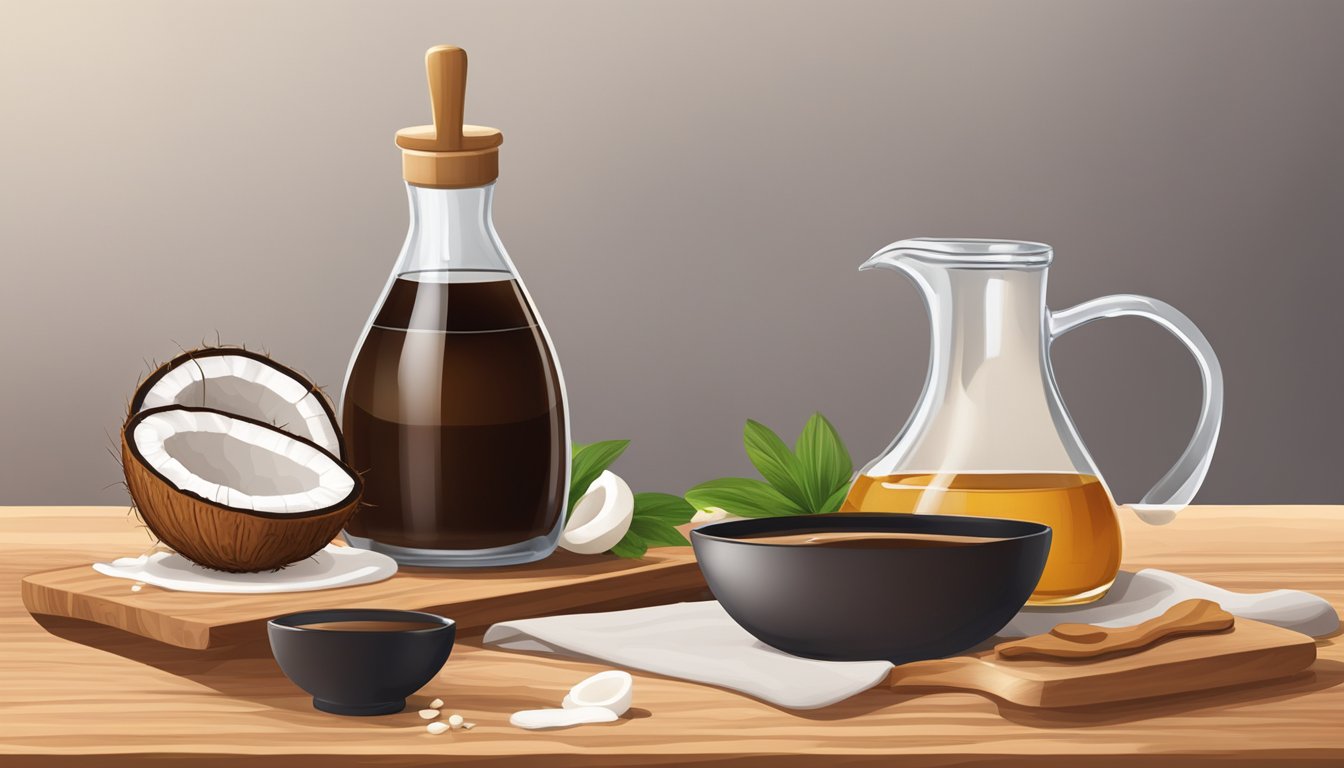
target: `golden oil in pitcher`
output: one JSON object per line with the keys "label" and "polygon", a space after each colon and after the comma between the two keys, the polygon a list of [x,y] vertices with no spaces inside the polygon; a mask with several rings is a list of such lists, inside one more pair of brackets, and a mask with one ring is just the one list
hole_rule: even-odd
{"label": "golden oil in pitcher", "polygon": [[1090,602],[1105,592],[1113,582],[1121,561],[1122,543],[1115,507],[1106,488],[1096,476],[1068,473],[915,473],[880,476],[859,475],[840,511],[865,512],[930,513],[1016,519],[1049,525],[1054,533],[1046,566],[1029,605],[1061,605]]}

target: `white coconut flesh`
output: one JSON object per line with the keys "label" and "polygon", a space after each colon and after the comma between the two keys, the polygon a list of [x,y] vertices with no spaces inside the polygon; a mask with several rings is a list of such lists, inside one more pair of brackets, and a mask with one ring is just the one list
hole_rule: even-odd
{"label": "white coconut flesh", "polygon": [[625,714],[632,702],[633,678],[628,672],[617,670],[608,670],[594,675],[573,686],[562,702],[562,706],[567,709],[583,707],[600,707],[612,710],[617,716]]}
{"label": "white coconut flesh", "polygon": [[233,354],[219,354],[196,357],[173,368],[156,381],[146,393],[141,406],[142,410],[171,405],[205,407],[259,420],[310,440],[334,454],[340,455],[340,445],[335,426],[316,393],[306,383],[275,367],[253,357]]}
{"label": "white coconut flesh", "polygon": [[578,554],[596,554],[608,551],[622,540],[630,528],[633,519],[634,497],[629,485],[621,478],[608,470],[604,470],[575,504],[559,540],[559,547]]}
{"label": "white coconut flesh", "polygon": [[348,498],[355,486],[355,479],[331,455],[284,432],[220,413],[173,409],[144,416],[129,435],[142,461],[176,487],[227,507],[269,513],[306,513],[331,507]]}

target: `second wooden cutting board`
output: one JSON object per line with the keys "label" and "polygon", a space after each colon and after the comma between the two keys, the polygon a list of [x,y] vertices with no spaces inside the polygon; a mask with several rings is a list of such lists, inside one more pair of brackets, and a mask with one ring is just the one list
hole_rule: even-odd
{"label": "second wooden cutting board", "polygon": [[912,663],[894,668],[886,687],[903,692],[967,691],[996,697],[1022,706],[1048,708],[1086,706],[1246,684],[1288,676],[1309,668],[1317,656],[1314,639],[1293,631],[1240,618],[1230,630],[1220,633],[1177,637],[1128,655],[1076,660],[1002,659],[992,651],[976,656],[966,656]]}
{"label": "second wooden cutting board", "polygon": [[608,555],[586,556],[558,550],[546,560],[522,566],[494,569],[444,569],[404,568],[387,581],[328,590],[268,595],[205,594],[170,591],[147,585],[134,592],[129,581],[100,575],[88,564],[29,575],[21,583],[22,600],[30,613],[61,616],[96,622],[179,647],[205,649],[263,633],[268,619],[290,612],[328,608],[376,608],[432,611],[456,620],[460,630],[480,629],[498,621],[562,613],[628,608],[702,597],[706,586],[690,547],[650,549],[643,559],[623,559]]}

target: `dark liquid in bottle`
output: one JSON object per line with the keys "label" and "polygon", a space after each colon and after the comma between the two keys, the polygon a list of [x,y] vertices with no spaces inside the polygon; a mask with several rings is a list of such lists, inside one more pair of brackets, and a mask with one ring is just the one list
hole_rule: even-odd
{"label": "dark liquid in bottle", "polygon": [[[447,283],[443,272],[399,276],[377,314],[352,367],[344,395],[343,428],[351,465],[364,475],[366,504],[346,527],[352,534],[395,546],[428,549],[481,549],[512,545],[553,531],[564,508],[567,461],[564,406],[554,357],[517,282],[503,272],[497,280]],[[465,277],[491,277],[472,272]]]}

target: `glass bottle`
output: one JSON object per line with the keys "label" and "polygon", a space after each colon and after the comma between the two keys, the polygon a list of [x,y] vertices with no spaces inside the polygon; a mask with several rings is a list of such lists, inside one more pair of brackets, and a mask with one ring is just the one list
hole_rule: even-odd
{"label": "glass bottle", "polygon": [[410,228],[398,261],[352,355],[343,390],[341,413],[350,464],[365,476],[365,505],[346,528],[350,544],[386,553],[405,565],[466,567],[510,565],[543,559],[554,550],[563,524],[569,481],[570,445],[564,385],[549,336],[492,223],[491,209],[501,135],[496,129],[462,125],[466,70],[465,51],[440,45],[426,54],[435,125],[404,129],[397,134],[410,206]]}
{"label": "glass bottle", "polygon": [[1091,602],[1103,596],[1117,577],[1122,555],[1121,533],[1112,497],[1069,416],[1056,384],[1050,360],[1050,345],[1060,336],[1093,320],[1134,315],[1152,320],[1176,336],[1194,356],[1203,378],[1203,401],[1195,433],[1179,460],[1134,509],[1147,523],[1166,523],[1193,498],[1207,473],[1220,427],[1223,385],[1218,359],[1200,330],[1183,314],[1167,303],[1139,295],[1104,296],[1056,313],[1046,307],[1046,284],[1054,251],[1046,244],[1003,240],[956,240],[920,238],[897,242],[879,251],[860,268],[892,268],[906,274],[919,288],[931,321],[930,366],[921,398],[895,441],[859,473],[842,507],[843,511],[957,514],[1030,520],[1052,526],[1053,534],[1047,566],[1028,604],[1059,605]]}

